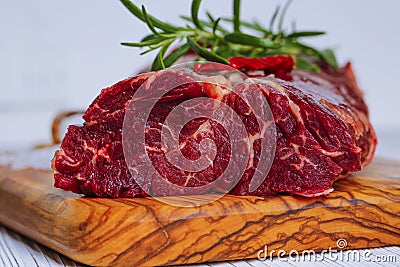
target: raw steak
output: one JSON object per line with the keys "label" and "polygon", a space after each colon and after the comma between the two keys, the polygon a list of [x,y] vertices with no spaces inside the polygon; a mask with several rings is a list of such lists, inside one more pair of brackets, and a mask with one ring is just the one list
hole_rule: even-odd
{"label": "raw steak", "polygon": [[[130,171],[125,159],[122,142],[122,132],[124,117],[135,93],[143,83],[150,93],[159,89],[169,82],[183,82],[185,86],[179,86],[162,97],[158,103],[152,110],[146,125],[145,142],[146,151],[154,166],[166,181],[185,187],[204,187],[203,193],[218,192],[218,186],[224,187],[223,183],[208,189],[206,185],[216,180],[227,168],[231,153],[236,153],[240,151],[232,151],[231,140],[222,126],[207,117],[194,119],[184,126],[179,137],[179,149],[188,160],[197,160],[201,152],[200,143],[206,138],[212,140],[216,147],[216,154],[208,167],[198,172],[192,172],[178,169],[169,162],[160,144],[160,132],[164,121],[171,110],[186,100],[201,97],[211,98],[220,100],[236,112],[245,126],[249,139],[244,143],[239,145],[251,155],[247,160],[244,172],[239,181],[229,193],[236,195],[247,195],[268,196],[280,193],[288,193],[305,196],[316,196],[326,194],[332,191],[334,181],[360,169],[371,161],[377,141],[374,131],[368,119],[368,110],[349,63],[338,72],[325,65],[321,66],[321,73],[292,70],[288,81],[269,76],[262,76],[255,78],[256,90],[260,90],[270,106],[274,120],[273,124],[276,131],[276,148],[271,167],[262,184],[255,191],[249,190],[250,183],[255,171],[264,168],[258,165],[261,151],[260,138],[266,138],[260,134],[262,126],[258,124],[248,106],[237,95],[209,85],[194,82],[188,73],[177,71],[165,71],[141,74],[135,77],[124,80],[102,91],[83,116],[86,123],[82,126],[70,126],[59,151],[55,155],[52,163],[56,187],[90,196],[109,197],[138,197],[148,195],[135,181],[147,179],[146,191],[158,196],[180,194],[180,192],[172,192],[162,179],[148,179],[152,174]],[[244,86],[239,83],[234,86]],[[208,112],[204,106],[204,113]]]}

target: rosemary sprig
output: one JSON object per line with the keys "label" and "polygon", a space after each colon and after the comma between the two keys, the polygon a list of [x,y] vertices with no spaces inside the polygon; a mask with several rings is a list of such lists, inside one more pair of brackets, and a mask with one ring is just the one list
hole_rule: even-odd
{"label": "rosemary sprig", "polygon": [[[146,23],[151,32],[139,42],[125,42],[120,44],[127,46],[148,48],[142,54],[157,50],[159,51],[152,65],[152,70],[157,70],[169,67],[191,49],[198,55],[198,59],[203,59],[228,64],[227,58],[235,56],[256,57],[264,57],[268,55],[284,54],[294,56],[296,63],[295,68],[319,72],[319,67],[313,62],[324,61],[335,69],[339,69],[333,51],[329,49],[319,50],[303,43],[300,39],[326,34],[321,31],[299,31],[285,32],[283,27],[285,14],[291,1],[289,0],[282,9],[278,6],[274,12],[269,24],[269,28],[265,28],[259,22],[248,22],[240,20],[240,0],[233,0],[233,18],[215,18],[207,11],[207,20],[201,20],[198,16],[201,0],[192,0],[191,11],[191,17],[181,16],[189,25],[183,26],[176,26],[162,21],[149,14],[144,6],[139,8],[129,0],[121,0],[122,4],[136,17]],[[219,21],[232,22],[232,30],[227,29],[221,25]],[[173,43],[178,46],[172,52],[166,53]]]}

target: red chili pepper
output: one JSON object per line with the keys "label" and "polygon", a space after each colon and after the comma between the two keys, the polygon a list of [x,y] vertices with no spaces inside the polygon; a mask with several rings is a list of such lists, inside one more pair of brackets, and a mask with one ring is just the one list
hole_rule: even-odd
{"label": "red chili pepper", "polygon": [[[291,56],[281,55],[276,55],[274,56],[269,56],[262,58],[256,58],[234,57],[228,58],[230,67],[241,70],[245,72],[250,71],[255,71],[259,70],[264,71],[264,75],[274,74],[278,78],[291,81],[292,77],[289,72],[293,69],[295,63]],[[198,73],[205,72],[216,72],[224,70],[229,70],[229,67],[223,67],[227,65],[225,65],[210,63],[200,63],[194,65],[194,71]]]}
{"label": "red chili pepper", "polygon": [[245,71],[254,70],[263,70],[266,75],[271,74],[275,74],[276,77],[287,80],[292,78],[289,73],[294,67],[294,61],[291,56],[281,55],[274,56],[267,56],[263,58],[256,58],[234,57],[228,58],[231,67]]}

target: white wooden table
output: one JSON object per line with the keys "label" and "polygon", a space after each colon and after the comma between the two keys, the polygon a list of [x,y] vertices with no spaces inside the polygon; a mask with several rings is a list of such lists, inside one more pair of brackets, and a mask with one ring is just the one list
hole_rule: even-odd
{"label": "white wooden table", "polygon": [[[85,266],[69,259],[56,252],[20,235],[13,231],[0,225],[0,267],[5,267],[24,266],[28,267],[35,266],[57,267],[68,266]],[[390,247],[372,249],[369,250],[369,257],[366,258],[362,257],[358,260],[351,257],[344,257],[341,261],[339,256],[335,256],[331,258],[326,255],[321,262],[313,260],[309,261],[300,259],[294,260],[287,257],[279,259],[275,258],[269,259],[262,261],[256,259],[243,261],[232,261],[215,263],[192,265],[200,267],[211,266],[234,266],[238,267],[253,266],[400,266],[400,246]],[[383,131],[378,131],[379,144],[376,155],[386,157],[400,159],[400,129],[388,129]],[[355,253],[364,253],[366,250],[359,250]],[[321,254],[317,254],[317,259],[322,259]],[[30,159],[22,159],[27,163]],[[39,157],[46,155],[38,155]],[[0,164],[2,159],[0,158]]]}

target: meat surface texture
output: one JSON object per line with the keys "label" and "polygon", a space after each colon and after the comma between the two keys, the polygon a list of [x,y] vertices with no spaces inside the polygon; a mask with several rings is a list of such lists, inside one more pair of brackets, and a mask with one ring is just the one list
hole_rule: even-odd
{"label": "meat surface texture", "polygon": [[[188,74],[177,71],[166,71],[146,73],[121,81],[110,87],[102,90],[83,116],[86,123],[82,126],[69,126],[68,131],[53,159],[52,166],[55,172],[55,187],[91,196],[106,197],[136,197],[147,196],[149,192],[153,195],[161,196],[181,193],[171,191],[162,179],[148,179],[147,173],[134,172],[126,160],[123,147],[123,125],[125,116],[136,91],[143,85],[151,92],[171,81],[180,81],[185,85],[177,87],[161,98],[152,110],[146,123],[145,148],[155,168],[162,177],[171,183],[184,187],[204,187],[203,193],[218,192],[218,188],[205,186],[217,179],[226,169],[233,152],[229,136],[222,126],[206,116],[195,119],[185,124],[179,136],[179,149],[188,160],[197,160],[201,152],[201,141],[205,139],[212,140],[216,147],[216,154],[210,162],[209,166],[197,172],[182,170],[170,163],[162,148],[160,131],[167,116],[176,106],[187,100],[202,97],[216,99],[224,103],[237,113],[245,126],[249,139],[241,145],[250,155],[239,181],[229,192],[235,195],[269,196],[281,193],[288,193],[310,197],[327,194],[333,191],[333,182],[359,170],[370,162],[373,156],[377,141],[375,133],[368,117],[368,109],[363,99],[363,93],[357,85],[350,63],[337,72],[327,66],[321,66],[321,73],[293,70],[290,74],[292,79],[288,81],[269,76],[262,76],[254,78],[256,89],[261,91],[269,105],[273,116],[273,123],[276,133],[276,144],[271,166],[260,186],[255,190],[250,190],[250,183],[256,170],[262,170],[264,166],[258,166],[261,147],[260,142],[265,136],[259,134],[262,126],[255,122],[254,115],[246,104],[237,95],[206,84],[194,82]],[[145,191],[136,181],[145,179],[149,181]],[[239,82],[236,86],[244,86]]]}

